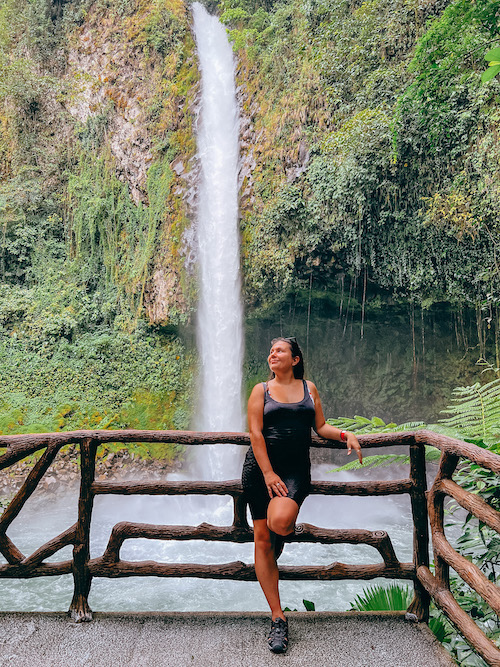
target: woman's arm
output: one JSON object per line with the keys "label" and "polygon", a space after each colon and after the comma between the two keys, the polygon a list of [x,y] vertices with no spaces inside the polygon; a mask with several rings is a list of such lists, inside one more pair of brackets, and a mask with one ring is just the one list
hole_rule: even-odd
{"label": "woman's arm", "polygon": [[[314,399],[315,409],[315,430],[318,435],[326,439],[342,441],[341,435],[342,431],[326,423],[319,394],[315,385],[311,381],[307,381],[308,386]],[[354,449],[358,457],[360,463],[362,463],[362,452],[357,438],[352,432],[344,431],[345,436],[347,436],[346,444],[347,448],[347,453],[351,454],[352,449]]]}
{"label": "woman's arm", "polygon": [[257,384],[252,391],[248,403],[248,425],[252,449],[256,460],[263,474],[267,489],[271,498],[274,496],[287,496],[288,490],[285,484],[272,468],[269,458],[265,441],[262,433],[263,425],[264,393],[264,388],[262,384]]}

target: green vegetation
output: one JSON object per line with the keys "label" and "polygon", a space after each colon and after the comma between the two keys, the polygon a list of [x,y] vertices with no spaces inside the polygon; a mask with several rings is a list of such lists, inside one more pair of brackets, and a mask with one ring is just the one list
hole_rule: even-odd
{"label": "green vegetation", "polygon": [[[96,428],[179,428],[188,426],[193,362],[176,334],[176,325],[187,320],[194,291],[181,259],[182,233],[189,219],[172,160],[187,160],[195,153],[190,106],[196,89],[197,67],[190,57],[193,47],[185,6],[178,0],[129,0],[118,3],[84,0],[61,4],[41,0],[7,0],[0,10],[0,217],[2,240],[0,247],[0,433]],[[158,319],[151,312],[152,275],[168,266],[171,302]],[[143,160],[143,173],[132,171]]]}
{"label": "green vegetation", "polygon": [[190,377],[191,369],[183,347],[179,341],[165,341],[157,334],[147,333],[142,325],[131,334],[102,327],[93,332],[79,335],[71,342],[62,340],[50,350],[29,348],[21,337],[1,345],[1,372],[4,379],[0,392],[0,430],[1,434],[71,430],[82,428],[152,428],[165,429],[186,427],[189,416],[191,385],[185,381]]}
{"label": "green vegetation", "polygon": [[[398,583],[393,583],[386,586],[381,584],[377,585],[373,585],[363,590],[362,594],[358,595],[351,604],[351,610],[362,611],[406,611],[408,608],[413,598],[413,591],[411,587]],[[429,626],[437,638],[442,641],[448,636],[452,635],[453,629],[444,616],[435,610],[433,610],[429,622]]]}
{"label": "green vegetation", "polygon": [[488,69],[483,73],[482,78],[482,82],[485,83],[489,81],[495,77],[500,71],[500,48],[496,48],[489,51],[485,54],[485,60],[487,60],[489,64]]}
{"label": "green vegetation", "polygon": [[346,275],[359,302],[370,296],[370,286],[387,289],[394,297],[428,304],[439,301],[473,305],[489,317],[498,304],[499,284],[496,262],[499,192],[497,140],[500,83],[495,79],[482,87],[483,56],[490,43],[499,37],[499,2],[454,0],[441,12],[435,6],[397,0],[294,2],[259,3],[246,0],[224,0],[220,5],[241,61],[240,79],[247,92],[247,111],[253,119],[256,140],[253,149],[255,199],[245,212],[243,226],[246,297],[254,304],[272,303],[312,281],[316,289],[329,289]]}

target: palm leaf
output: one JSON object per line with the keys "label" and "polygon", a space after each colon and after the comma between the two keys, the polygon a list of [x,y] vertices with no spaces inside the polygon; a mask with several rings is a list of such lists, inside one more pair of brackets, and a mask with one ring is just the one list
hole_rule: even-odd
{"label": "palm leaf", "polygon": [[353,603],[351,601],[351,610],[364,611],[403,611],[408,608],[413,598],[413,592],[409,586],[397,583],[386,586],[382,585],[374,585],[364,589],[361,594],[357,595]]}

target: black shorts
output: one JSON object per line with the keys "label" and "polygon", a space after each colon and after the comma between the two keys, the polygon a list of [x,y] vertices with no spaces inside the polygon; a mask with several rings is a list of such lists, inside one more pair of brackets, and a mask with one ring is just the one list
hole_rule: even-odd
{"label": "black shorts", "polygon": [[[267,519],[267,509],[270,499],[262,472],[250,448],[247,453],[243,466],[242,475],[242,484],[246,499],[250,508],[251,515],[253,520]],[[286,467],[282,467],[273,460],[273,468],[287,486],[288,492],[286,497],[293,499],[300,507],[310,491],[311,477],[309,461],[302,458],[301,464],[291,467],[288,459]]]}

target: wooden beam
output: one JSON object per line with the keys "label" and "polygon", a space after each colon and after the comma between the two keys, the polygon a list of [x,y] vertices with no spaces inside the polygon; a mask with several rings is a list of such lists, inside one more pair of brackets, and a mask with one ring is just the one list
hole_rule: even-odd
{"label": "wooden beam", "polygon": [[46,558],[51,556],[63,547],[74,543],[76,531],[76,524],[75,524],[43,545],[28,557],[21,561],[20,565],[24,567],[36,567]]}
{"label": "wooden beam", "polygon": [[[168,443],[187,445],[220,444],[233,444],[245,446],[250,446],[249,433],[233,432],[203,432],[170,430],[162,431],[127,429],[115,430],[86,430],[59,432],[40,434],[0,435],[0,448],[7,448],[7,454],[22,450],[27,455],[31,450],[52,444],[62,445],[72,443],[81,443],[87,440],[94,440],[100,444],[113,443],[147,442]],[[358,438],[363,448],[374,448],[405,444],[409,445],[415,443],[415,432],[407,431],[396,433],[387,433],[360,435]],[[312,436],[313,447],[340,449],[345,449],[345,443]]]}
{"label": "wooden beam", "polygon": [[423,430],[414,431],[415,442],[424,445],[431,445],[439,449],[443,452],[466,458],[496,473],[500,473],[500,456],[488,450],[479,447],[471,443],[466,442],[427,430]]}
{"label": "wooden beam", "polygon": [[15,518],[16,518],[26,502],[32,494],[41,479],[52,463],[59,450],[60,446],[56,445],[50,445],[41,456],[29,473],[23,484],[0,517],[0,531],[4,533]]}
{"label": "wooden beam", "polygon": [[434,549],[445,562],[454,569],[461,578],[470,586],[487,602],[497,615],[500,615],[500,589],[483,574],[479,568],[456,551],[449,543],[444,535],[437,532],[432,536]]}
{"label": "wooden beam", "polygon": [[[151,482],[126,481],[122,482],[110,481],[97,481],[92,484],[92,492],[96,495],[108,494],[123,495],[204,495],[212,494],[237,496],[243,493],[240,480],[234,480],[213,482],[207,481],[165,481],[159,480]],[[313,481],[311,485],[311,495],[327,495],[380,496],[409,493],[412,488],[412,481],[407,479],[387,481],[345,482]]]}
{"label": "wooden beam", "polygon": [[14,544],[6,534],[0,534],[0,553],[2,553],[6,559],[8,563],[13,564],[17,564],[23,561],[25,557],[22,553]]}
{"label": "wooden beam", "polygon": [[[238,543],[253,542],[253,531],[233,526],[217,526],[205,523],[196,527],[175,525],[157,525],[128,522],[120,522],[113,527],[109,541],[101,561],[107,564],[118,563],[120,559],[119,554],[123,542],[127,539],[188,540],[196,539],[210,541],[229,541]],[[400,565],[388,534],[384,531],[371,531],[360,529],[328,529],[320,528],[310,524],[300,524],[302,529],[299,533],[285,537],[285,542],[312,542],[326,544],[348,543],[353,544],[366,544],[376,549],[382,557],[387,567],[396,568]]]}
{"label": "wooden beam", "polygon": [[340,495],[363,496],[381,496],[410,493],[412,487],[412,483],[410,479],[399,479],[401,480],[378,481],[337,482],[323,481],[313,481],[311,485],[311,495]]}
{"label": "wooden beam", "polygon": [[[413,522],[413,561],[416,569],[421,565],[429,566],[429,531],[426,501],[426,478],[425,449],[423,445],[411,444],[410,449],[410,476],[412,487],[410,496]],[[419,581],[415,579],[414,586],[414,597],[407,611],[408,615],[422,622],[428,622],[429,618],[430,597]]]}
{"label": "wooden beam", "polygon": [[72,570],[72,565],[73,561],[69,560],[56,563],[44,563],[40,564],[35,567],[27,567],[19,563],[17,564],[0,565],[0,578],[32,578],[44,576],[57,576],[65,574],[70,574]]}
{"label": "wooden beam", "polygon": [[78,517],[74,540],[72,573],[74,581],[74,589],[73,596],[68,613],[75,622],[86,622],[92,620],[92,611],[87,603],[91,584],[91,576],[88,566],[90,554],[90,529],[94,497],[91,489],[95,474],[95,461],[97,442],[87,438],[80,446],[81,460],[81,480],[78,507]]}
{"label": "wooden beam", "polygon": [[[437,533],[444,535],[444,493],[439,490],[439,485],[442,480],[451,477],[460,459],[458,455],[443,450],[441,457],[437,475],[427,497],[428,513],[431,530],[433,535]],[[434,549],[435,574],[440,586],[449,590],[449,566]]]}
{"label": "wooden beam", "polygon": [[437,490],[442,492],[449,496],[453,497],[461,506],[495,531],[500,533],[500,513],[494,509],[484,500],[478,495],[468,492],[451,479],[440,479],[436,485]]}
{"label": "wooden beam", "polygon": [[[113,443],[150,442],[171,443],[187,445],[220,444],[233,444],[249,446],[250,442],[248,433],[224,433],[181,431],[156,431],[128,429],[118,430],[87,430],[39,434],[8,435],[0,436],[0,448],[6,447],[7,451],[0,459],[0,469],[44,446],[52,444],[62,445],[72,443],[80,443],[91,438],[100,444]],[[363,449],[369,449],[394,445],[429,444],[439,449],[471,460],[495,472],[500,472],[500,456],[469,443],[424,429],[422,430],[360,435],[358,439]],[[312,436],[313,447],[339,449],[345,449],[345,443]]]}
{"label": "wooden beam", "polygon": [[[172,564],[160,563],[153,561],[132,562],[122,561],[111,564],[106,563],[101,557],[89,561],[89,568],[92,576],[108,577],[112,578],[134,576],[187,577],[222,579],[232,579],[242,581],[256,581],[254,567],[238,561],[224,564],[186,564],[178,563]],[[281,566],[279,570],[281,579],[292,580],[328,580],[349,579],[364,580],[378,577],[411,579],[415,579],[415,571],[412,563],[402,563],[397,567],[388,568],[384,564],[350,565],[337,562],[327,566]]]}

